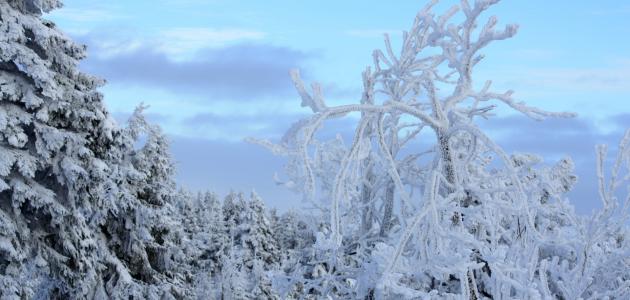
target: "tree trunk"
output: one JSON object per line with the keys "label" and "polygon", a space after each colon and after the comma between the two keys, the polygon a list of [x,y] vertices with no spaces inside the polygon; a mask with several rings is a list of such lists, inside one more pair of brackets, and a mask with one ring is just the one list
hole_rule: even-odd
{"label": "tree trunk", "polygon": [[[446,178],[449,184],[455,184],[455,171],[454,169],[452,155],[449,143],[449,139],[447,135],[442,131],[438,131],[437,135],[440,148],[440,153],[443,164],[443,171]],[[453,192],[452,188],[447,188],[447,192],[449,193]]]}
{"label": "tree trunk", "polygon": [[372,210],[370,204],[372,198],[372,194],[371,187],[366,184],[363,184],[362,188],[361,201],[362,206],[363,204],[362,218],[362,222],[361,227],[364,234],[370,231],[372,224]]}
{"label": "tree trunk", "polygon": [[[452,154],[449,143],[449,139],[446,133],[442,131],[438,131],[437,135],[440,148],[440,153],[443,165],[443,170],[445,177],[449,184],[454,185],[456,184],[456,177]],[[477,291],[475,276],[472,272],[467,272],[467,284],[469,291],[470,299],[475,300],[479,299]],[[455,212],[452,218],[454,225],[461,224],[463,220],[461,212]],[[447,195],[454,192],[455,188],[446,186],[445,189]]]}
{"label": "tree trunk", "polygon": [[392,226],[392,219],[394,202],[395,184],[391,178],[387,185],[385,196],[384,210],[383,214],[382,225],[380,231],[380,236],[385,237],[388,233]]}

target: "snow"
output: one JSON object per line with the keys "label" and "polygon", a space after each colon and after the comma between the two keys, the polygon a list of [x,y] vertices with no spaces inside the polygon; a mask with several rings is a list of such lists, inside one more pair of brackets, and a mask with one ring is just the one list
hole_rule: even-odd
{"label": "snow", "polygon": [[[278,144],[271,141],[248,139],[287,159],[284,175],[274,175],[276,182],[302,194],[313,210],[276,213],[253,191],[250,196],[235,192],[222,199],[211,192],[194,194],[174,184],[175,165],[171,157],[168,139],[159,127],[146,121],[142,104],[124,125],[114,123],[97,90],[104,81],[78,71],[79,60],[85,57],[85,47],[74,43],[51,23],[42,19],[41,14],[62,6],[59,0],[12,0],[0,2],[0,250],[0,299],[415,299],[627,299],[630,293],[630,129],[621,139],[612,169],[604,170],[608,147],[598,145],[598,184],[603,208],[588,217],[576,215],[566,196],[577,180],[570,157],[548,164],[536,154],[506,152],[479,129],[475,120],[490,117],[499,103],[536,120],[574,116],[566,112],[548,112],[513,98],[513,91],[495,92],[489,79],[480,90],[474,90],[474,68],[484,57],[480,51],[491,43],[515,36],[518,25],[497,29],[498,18],[492,16],[477,30],[482,15],[498,0],[463,1],[440,16],[432,12],[435,0],[420,11],[404,37],[398,54],[386,34],[384,51],[374,51],[374,65],[363,72],[363,92],[358,102],[327,106],[322,85],[315,82],[308,91],[297,70],[290,72],[303,107],[309,107],[314,114],[293,124]],[[346,117],[350,113],[361,114],[349,144],[339,135],[323,142],[316,139],[317,133],[327,121]],[[434,138],[428,147],[403,156],[402,149],[427,136]]]}

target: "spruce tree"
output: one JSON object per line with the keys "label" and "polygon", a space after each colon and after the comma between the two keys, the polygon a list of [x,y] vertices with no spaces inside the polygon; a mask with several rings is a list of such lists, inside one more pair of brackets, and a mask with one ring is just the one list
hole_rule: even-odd
{"label": "spruce tree", "polygon": [[272,290],[271,282],[267,275],[267,271],[275,270],[278,268],[281,258],[279,246],[267,215],[264,204],[259,196],[253,191],[249,203],[248,213],[245,219],[248,225],[249,229],[246,241],[249,252],[245,254],[245,263],[252,275],[253,281],[253,294],[258,298],[273,299],[277,298],[276,292]]}
{"label": "spruce tree", "polygon": [[99,196],[108,177],[108,153],[116,133],[111,119],[103,107],[102,96],[95,89],[102,84],[101,80],[80,72],[77,68],[78,61],[85,56],[85,47],[74,43],[56,28],[54,23],[41,19],[41,14],[61,6],[60,1],[40,1],[13,0],[0,2],[0,140],[0,291],[5,298],[49,298],[70,296],[92,297],[100,283],[99,274],[104,267],[98,260],[98,237],[95,230],[103,220],[104,211],[112,208],[112,203],[103,202]]}
{"label": "spruce tree", "polygon": [[176,192],[173,177],[174,170],[168,149],[168,142],[157,126],[149,124],[142,115],[143,107],[139,107],[131,117],[126,128],[120,130],[121,141],[116,149],[119,154],[118,160],[110,162],[110,166],[115,171],[112,175],[114,183],[107,195],[119,205],[115,211],[110,211],[105,222],[100,228],[105,235],[107,248],[112,252],[112,256],[123,264],[132,278],[132,282],[120,282],[115,275],[108,285],[110,291],[122,296],[129,294],[145,297],[161,297],[167,294],[184,295],[189,292],[184,286],[187,269],[179,269],[186,259],[183,249],[183,241],[186,235],[180,224],[181,217],[173,204],[181,195]]}
{"label": "spruce tree", "polygon": [[252,193],[251,198],[248,204],[249,208],[245,219],[249,226],[247,238],[247,243],[250,248],[253,257],[260,259],[263,263],[263,267],[266,271],[278,264],[280,257],[278,242],[274,238],[274,234],[265,209],[265,206],[261,199],[256,193]]}
{"label": "spruce tree", "polygon": [[[42,19],[41,14],[62,5],[59,1],[12,0],[0,2],[0,168],[0,295],[4,298],[118,298],[122,297],[153,298],[169,295],[183,296],[181,272],[175,270],[174,260],[180,259],[179,247],[180,235],[177,223],[165,216],[172,215],[173,170],[168,151],[168,143],[157,127],[149,126],[138,111],[128,128],[119,128],[105,109],[102,95],[96,90],[104,81],[78,71],[78,61],[85,57],[85,47],[75,43],[56,28],[55,23]],[[143,147],[135,149],[139,136],[135,133],[146,134],[147,140]]]}
{"label": "spruce tree", "polygon": [[222,269],[221,260],[226,250],[228,239],[226,231],[224,229],[223,216],[223,212],[221,208],[221,204],[218,200],[216,195],[211,193],[206,193],[204,200],[204,204],[208,205],[209,211],[208,217],[201,220],[207,226],[204,226],[204,231],[208,232],[208,244],[203,257],[209,261],[210,267],[209,269],[212,275],[214,276],[220,273]]}

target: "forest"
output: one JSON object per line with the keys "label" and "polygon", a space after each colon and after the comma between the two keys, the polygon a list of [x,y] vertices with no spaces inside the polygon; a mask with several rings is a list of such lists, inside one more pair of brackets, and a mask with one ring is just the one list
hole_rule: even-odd
{"label": "forest", "polygon": [[[233,192],[224,197],[211,192],[190,191],[178,185],[168,137],[159,126],[148,121],[140,105],[126,123],[118,124],[111,115],[99,90],[105,80],[80,71],[79,64],[89,49],[69,37],[44,15],[62,6],[62,0],[0,0],[0,299],[630,299],[630,130],[618,138],[618,146],[596,145],[597,175],[601,208],[590,215],[577,214],[567,195],[578,181],[573,161],[567,157],[549,164],[534,153],[508,153],[481,129],[477,121],[510,111],[538,120],[575,117],[572,112],[550,112],[515,99],[512,91],[495,90],[491,80],[475,77],[474,68],[485,60],[484,46],[516,36],[517,25],[497,26],[497,17],[482,18],[499,0],[462,0],[445,12],[433,12],[437,0],[427,1],[402,35],[402,45],[394,45],[387,34],[383,49],[372,52],[373,64],[362,73],[362,92],[353,103],[329,105],[320,82],[305,83],[298,70],[289,71],[302,107],[309,109],[310,115],[293,123],[281,140],[250,138],[246,141],[286,159],[276,182],[301,196],[310,209],[290,209],[282,213],[269,206],[254,192]],[[321,135],[323,127],[337,120],[351,121],[354,131],[350,137]]]}

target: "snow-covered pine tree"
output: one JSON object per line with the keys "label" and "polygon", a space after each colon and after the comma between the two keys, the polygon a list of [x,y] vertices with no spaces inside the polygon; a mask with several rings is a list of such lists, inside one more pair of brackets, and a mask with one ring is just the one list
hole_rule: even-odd
{"label": "snow-covered pine tree", "polygon": [[274,233],[276,234],[278,243],[280,248],[283,253],[287,253],[294,250],[299,248],[299,238],[300,240],[298,225],[298,216],[296,212],[291,210],[280,216],[276,222],[272,224]]}
{"label": "snow-covered pine tree", "polygon": [[203,299],[214,299],[220,297],[221,276],[222,264],[225,254],[229,247],[226,229],[224,225],[221,203],[216,195],[210,192],[199,192],[195,195],[182,189],[177,197],[177,201],[182,229],[185,233],[185,238],[182,244],[185,257],[183,264],[187,268],[191,275],[196,297]]}
{"label": "snow-covered pine tree", "polygon": [[[182,272],[176,271],[172,261],[181,259],[178,223],[164,216],[174,215],[169,202],[173,194],[172,169],[165,139],[158,129],[145,123],[138,112],[129,128],[118,128],[103,106],[102,95],[95,90],[103,81],[80,72],[76,65],[85,55],[85,47],[74,43],[56,28],[54,24],[41,18],[41,14],[62,5],[59,0],[12,0],[0,2],[0,140],[0,293],[3,298],[94,298],[98,299],[123,297],[150,298],[184,294]],[[138,137],[135,132],[146,134],[147,140],[143,147],[135,149]]]}
{"label": "snow-covered pine tree", "polygon": [[231,300],[253,299],[253,295],[251,292],[250,279],[246,276],[248,274],[242,261],[239,257],[236,257],[234,252],[231,252],[231,254],[224,257],[222,263],[224,267],[221,277],[220,283],[221,285],[221,292],[220,299]]}
{"label": "snow-covered pine tree", "polygon": [[209,193],[204,194],[204,202],[208,209],[207,217],[199,221],[205,226],[203,231],[208,233],[207,247],[201,257],[203,259],[208,260],[210,273],[214,276],[218,275],[222,271],[221,261],[222,257],[226,252],[225,248],[228,246],[228,238],[223,221],[224,219],[221,204],[215,194]]}
{"label": "snow-covered pine tree", "polygon": [[203,203],[203,194],[199,192],[195,194],[187,190],[181,189],[178,192],[178,200],[176,204],[180,218],[180,221],[186,242],[184,249],[187,256],[196,257],[200,254],[196,252],[198,250],[197,245],[192,245],[196,242],[194,238],[195,234],[201,231],[198,220],[198,215],[203,215],[202,208],[200,204]]}
{"label": "snow-covered pine tree", "polygon": [[116,210],[109,213],[106,222],[100,228],[105,235],[107,247],[113,252],[113,256],[122,262],[132,279],[130,282],[120,281],[118,276],[108,277],[108,291],[118,296],[129,294],[139,297],[160,297],[171,294],[182,296],[191,292],[183,286],[188,281],[185,277],[189,276],[185,263],[184,246],[185,233],[181,226],[178,210],[173,204],[178,196],[172,176],[174,171],[168,148],[168,142],[157,126],[149,124],[142,114],[144,107],[139,106],[130,118],[127,127],[120,130],[117,160],[110,161],[110,167],[113,171],[112,177],[115,182],[105,192],[107,199],[118,204]]}
{"label": "snow-covered pine tree", "polygon": [[289,210],[281,215],[276,222],[272,223],[273,229],[280,249],[281,255],[280,269],[285,273],[292,273],[296,268],[300,268],[301,260],[306,254],[303,252],[308,252],[315,241],[314,229],[310,225],[310,216],[305,214],[301,214],[294,210]]}
{"label": "snow-covered pine tree", "polygon": [[[228,234],[229,245],[228,254],[231,258],[231,262],[239,266],[241,271],[247,275],[246,290],[262,297],[276,297],[271,287],[271,282],[265,273],[278,267],[281,258],[280,250],[267,215],[264,204],[260,198],[253,192],[249,200],[245,200],[243,194],[230,193],[223,202],[223,215]],[[224,265],[224,272],[229,272]]]}
{"label": "snow-covered pine tree", "polygon": [[247,243],[250,248],[251,254],[250,261],[245,260],[245,264],[249,269],[254,278],[253,287],[253,293],[256,298],[274,299],[278,298],[274,290],[273,292],[271,281],[268,276],[268,271],[276,270],[279,266],[281,258],[281,252],[272,227],[268,219],[267,212],[261,198],[253,191],[249,203],[249,207],[248,214],[245,219],[249,224],[250,229],[247,238]]}
{"label": "snow-covered pine tree", "polygon": [[269,221],[263,200],[253,191],[249,203],[248,215],[244,219],[248,222],[250,227],[247,242],[251,248],[254,259],[260,259],[263,264],[263,269],[268,270],[277,266],[279,262],[280,258],[279,248],[277,240],[275,240],[273,230]]}
{"label": "snow-covered pine tree", "polygon": [[222,257],[228,248],[228,241],[226,229],[223,218],[223,213],[221,203],[216,195],[210,192],[198,193],[196,197],[190,197],[189,204],[184,206],[181,213],[184,217],[185,226],[184,230],[187,232],[190,245],[188,247],[192,252],[188,253],[191,265],[197,268],[197,272],[207,273],[208,276],[215,276],[220,274]]}
{"label": "snow-covered pine tree", "polygon": [[243,216],[242,214],[245,209],[247,209],[247,205],[243,193],[230,192],[224,199],[222,206],[222,211],[224,224],[228,239],[229,243],[228,244],[240,244],[240,236],[239,227],[243,222]]}
{"label": "snow-covered pine tree", "polygon": [[282,245],[280,241],[280,237],[281,233],[277,230],[280,225],[280,218],[282,218],[278,215],[278,211],[277,208],[270,208],[268,214],[268,219],[274,235],[274,240],[276,240],[279,248],[282,253],[283,249]]}
{"label": "snow-covered pine tree", "polygon": [[8,0],[0,3],[0,129],[0,294],[7,299],[19,298],[92,297],[102,283],[100,276],[103,265],[100,261],[97,228],[112,205],[100,198],[101,182],[108,179],[108,155],[116,132],[102,102],[102,96],[95,90],[103,81],[78,71],[77,64],[85,55],[85,47],[74,43],[56,28],[52,22],[41,19],[41,14],[62,5],[59,1]]}

